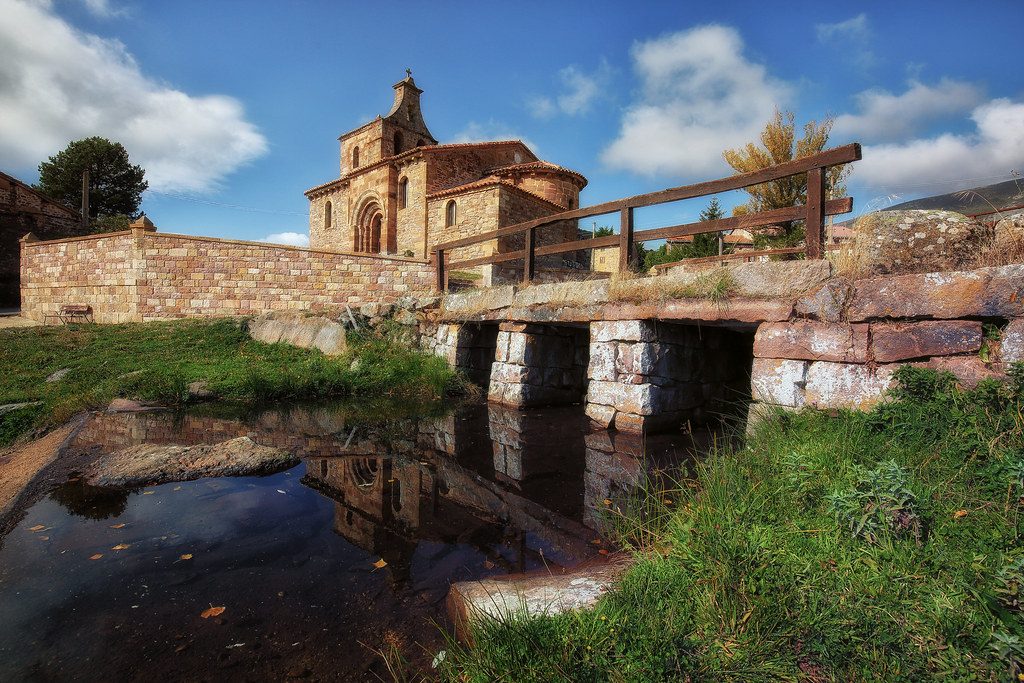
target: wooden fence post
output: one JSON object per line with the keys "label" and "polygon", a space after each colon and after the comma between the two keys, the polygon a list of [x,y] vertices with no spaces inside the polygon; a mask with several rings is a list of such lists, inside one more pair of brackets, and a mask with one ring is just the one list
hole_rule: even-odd
{"label": "wooden fence post", "polygon": [[620,210],[620,235],[619,258],[619,272],[625,272],[630,269],[633,253],[633,236],[634,232],[633,219],[633,209],[628,207]]}
{"label": "wooden fence post", "polygon": [[806,255],[808,259],[821,259],[823,255],[825,208],[825,174],[823,168],[816,168],[808,171],[807,176],[807,190],[805,230]]}
{"label": "wooden fence post", "polygon": [[535,255],[536,227],[528,229],[525,233],[525,247],[523,277],[523,284],[529,284],[533,279],[535,272]]}

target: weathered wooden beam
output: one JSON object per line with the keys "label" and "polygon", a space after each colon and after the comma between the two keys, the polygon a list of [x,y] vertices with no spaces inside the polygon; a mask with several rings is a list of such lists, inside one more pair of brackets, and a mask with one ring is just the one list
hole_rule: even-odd
{"label": "weathered wooden beam", "polygon": [[562,212],[477,235],[437,245],[446,249],[450,249],[519,233],[525,230],[564,220],[574,220],[621,211],[625,208],[637,208],[724,192],[769,182],[817,168],[839,165],[859,160],[862,156],[860,144],[854,143],[767,168],[720,179],[648,193],[570,211]]}
{"label": "weathered wooden beam", "polygon": [[634,230],[633,209],[628,207],[623,207],[620,212],[619,256],[619,272],[625,272],[629,270],[632,259],[634,248]]}
{"label": "weathered wooden beam", "polygon": [[529,284],[532,280],[535,273],[535,265],[536,259],[535,250],[536,228],[531,228],[525,232],[525,250],[523,273],[523,284]]}
{"label": "weathered wooden beam", "polygon": [[825,217],[825,174],[822,168],[814,168],[807,172],[807,191],[805,233],[806,254],[808,259],[822,259],[822,246],[824,241]]}

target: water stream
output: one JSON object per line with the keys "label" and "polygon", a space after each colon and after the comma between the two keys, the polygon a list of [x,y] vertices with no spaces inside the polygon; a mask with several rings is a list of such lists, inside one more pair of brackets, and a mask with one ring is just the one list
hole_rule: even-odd
{"label": "water stream", "polygon": [[[395,646],[422,667],[445,645],[440,629],[448,626],[444,602],[451,582],[544,568],[570,567],[601,555],[606,503],[629,495],[650,468],[686,464],[704,445],[683,433],[646,440],[588,430],[580,407],[517,411],[473,403],[439,416],[401,418],[401,409],[386,410],[394,419],[357,420],[346,406],[304,406],[231,415],[211,408],[189,413],[157,412],[98,415],[81,431],[70,456],[88,460],[135,444],[213,444],[245,434],[261,445],[287,448],[302,458],[298,466],[268,476],[211,478],[126,490],[89,487],[75,476],[32,505],[0,546],[0,680],[114,680],[156,677],[203,679],[360,679],[383,672],[377,650]],[[201,618],[210,607],[225,607],[220,615]]]}

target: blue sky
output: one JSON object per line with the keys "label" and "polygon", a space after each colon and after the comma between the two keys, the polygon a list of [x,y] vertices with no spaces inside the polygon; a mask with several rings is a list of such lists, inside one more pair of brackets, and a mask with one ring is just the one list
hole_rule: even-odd
{"label": "blue sky", "polygon": [[[0,169],[34,182],[38,163],[74,139],[97,133],[123,142],[152,181],[142,206],[162,230],[248,239],[307,231],[305,189],[338,176],[337,136],[389,110],[393,84],[413,68],[428,125],[441,142],[521,137],[542,157],[577,170],[590,178],[583,205],[730,174],[720,151],[753,139],[776,106],[795,111],[798,121],[837,116],[833,142],[861,141],[866,151],[848,186],[859,211],[901,199],[1008,179],[1024,169],[1024,73],[1018,61],[1024,2],[802,2],[768,3],[476,2],[143,2],[136,0],[0,0]],[[703,207],[697,203],[668,212],[685,219]],[[668,215],[637,216],[641,228]],[[726,206],[743,198],[723,197]]]}

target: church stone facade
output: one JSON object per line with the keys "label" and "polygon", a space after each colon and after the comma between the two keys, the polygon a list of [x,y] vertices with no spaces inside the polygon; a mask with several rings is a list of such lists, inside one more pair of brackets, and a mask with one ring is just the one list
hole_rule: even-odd
{"label": "church stone facade", "polygon": [[[305,192],[310,202],[310,247],[318,250],[429,258],[434,245],[579,207],[579,193],[588,182],[581,174],[541,160],[520,140],[473,143],[439,144],[425,124],[420,107],[420,91],[410,75],[393,86],[396,95],[390,112],[340,137],[340,177]],[[458,261],[521,248],[521,235],[456,250],[451,259]],[[558,224],[542,230],[538,240],[540,244],[573,240],[577,235],[575,224]],[[477,269],[490,281],[491,269]]]}

